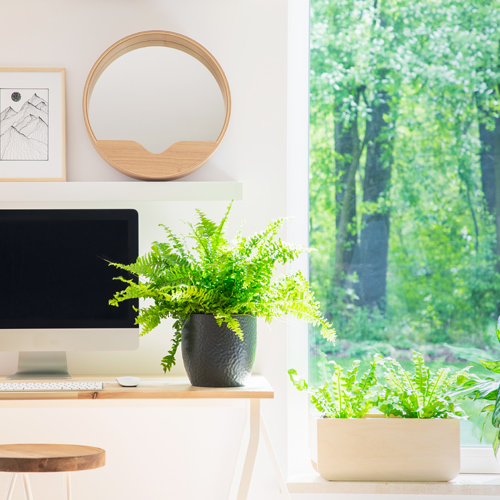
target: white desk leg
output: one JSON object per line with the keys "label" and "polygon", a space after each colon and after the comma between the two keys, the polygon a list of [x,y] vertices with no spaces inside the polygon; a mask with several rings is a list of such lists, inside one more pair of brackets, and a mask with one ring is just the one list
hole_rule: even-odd
{"label": "white desk leg", "polygon": [[275,470],[275,474],[277,478],[283,498],[290,500],[290,496],[278,461],[268,433],[266,424],[261,414],[261,432],[268,450],[269,455],[273,464]]}
{"label": "white desk leg", "polygon": [[5,496],[5,500],[11,500],[12,495],[13,493],[14,487],[18,474],[16,473],[12,473],[10,477],[7,491]]}
{"label": "white desk leg", "polygon": [[290,496],[273,447],[263,418],[260,411],[260,399],[250,399],[250,414],[249,423],[250,431],[248,445],[244,464],[242,472],[237,496],[237,500],[247,500],[251,479],[256,458],[259,441],[259,437],[261,432],[267,447],[269,455],[271,459],[283,498],[287,500],[290,500]]}
{"label": "white desk leg", "polygon": [[248,495],[249,488],[254,466],[258,447],[260,431],[260,399],[250,399],[250,432],[248,446],[245,460],[242,472],[237,496],[237,500],[246,500]]}
{"label": "white desk leg", "polygon": [[33,500],[33,497],[30,484],[29,477],[27,473],[23,473],[22,475],[23,475],[24,488],[25,492],[26,500]]}
{"label": "white desk leg", "polygon": [[65,478],[66,492],[67,500],[71,500],[71,481],[70,472],[66,472],[65,474]]}

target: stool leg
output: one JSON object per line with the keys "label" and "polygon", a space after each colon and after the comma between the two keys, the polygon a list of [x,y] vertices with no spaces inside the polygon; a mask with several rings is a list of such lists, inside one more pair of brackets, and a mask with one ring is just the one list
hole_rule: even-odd
{"label": "stool leg", "polygon": [[30,484],[28,474],[23,473],[24,491],[25,489],[26,500],[33,500],[33,498]]}
{"label": "stool leg", "polygon": [[10,477],[8,487],[5,498],[5,500],[11,500],[11,499],[13,492],[15,483],[17,478],[17,474],[13,473]]}
{"label": "stool leg", "polygon": [[71,484],[70,473],[68,472],[65,473],[66,479],[66,486],[67,500],[71,500]]}

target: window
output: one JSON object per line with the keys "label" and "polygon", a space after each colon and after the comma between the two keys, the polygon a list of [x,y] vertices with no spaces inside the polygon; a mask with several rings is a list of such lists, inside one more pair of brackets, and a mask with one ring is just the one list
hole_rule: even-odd
{"label": "window", "polygon": [[[499,103],[500,85],[500,4],[489,0],[311,0],[310,70],[310,246],[319,250],[310,257],[311,284],[327,315],[339,332],[337,344],[334,348],[313,331],[310,340],[310,379],[314,382],[318,357],[324,352],[346,366],[354,359],[367,359],[375,352],[410,361],[412,350],[421,351],[434,369],[444,364],[458,369],[472,364],[475,373],[484,374],[476,359],[500,359],[500,346],[495,335],[495,324],[500,308],[500,199],[500,132]],[[480,442],[484,417],[473,403],[462,405],[472,416],[463,428],[462,444],[472,446],[489,446],[494,431],[487,423],[484,440]]]}

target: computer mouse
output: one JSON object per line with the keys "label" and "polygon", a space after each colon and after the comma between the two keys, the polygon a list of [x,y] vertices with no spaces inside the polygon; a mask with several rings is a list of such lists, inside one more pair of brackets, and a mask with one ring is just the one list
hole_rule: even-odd
{"label": "computer mouse", "polygon": [[119,384],[120,385],[124,387],[135,387],[140,383],[140,379],[139,377],[131,376],[120,376],[122,377],[117,377],[116,379]]}

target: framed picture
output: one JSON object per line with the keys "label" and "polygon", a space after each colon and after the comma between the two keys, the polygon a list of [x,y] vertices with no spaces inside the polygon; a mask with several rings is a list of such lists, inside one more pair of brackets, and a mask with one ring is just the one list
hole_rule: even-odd
{"label": "framed picture", "polygon": [[66,146],[65,125],[65,70],[61,68],[0,68],[0,181],[66,181],[66,169],[65,150]]}

